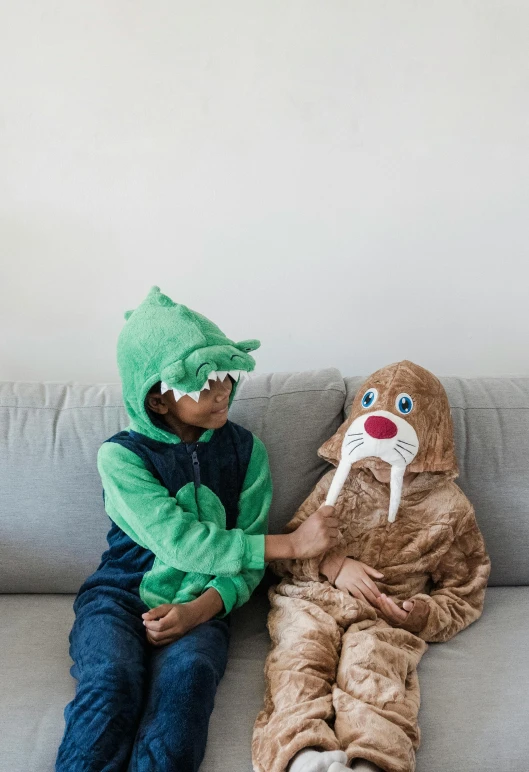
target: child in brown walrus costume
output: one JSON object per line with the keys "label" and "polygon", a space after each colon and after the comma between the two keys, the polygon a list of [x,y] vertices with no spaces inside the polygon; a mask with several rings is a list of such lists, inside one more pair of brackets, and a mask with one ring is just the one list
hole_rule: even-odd
{"label": "child in brown walrus costume", "polygon": [[420,699],[416,668],[429,642],[446,641],[480,617],[491,564],[470,503],[454,481],[458,474],[449,404],[443,386],[431,373],[407,360],[384,368],[370,377],[354,399],[350,417],[319,450],[319,455],[339,467],[325,474],[286,528],[291,532],[323,503],[336,504],[336,513],[341,521],[342,544],[320,559],[281,561],[272,566],[284,579],[270,590],[271,611],[268,622],[272,646],[265,665],[266,685],[265,705],[256,721],[252,746],[255,772],[339,772],[353,761],[353,769],[413,772],[419,739],[417,720]]}

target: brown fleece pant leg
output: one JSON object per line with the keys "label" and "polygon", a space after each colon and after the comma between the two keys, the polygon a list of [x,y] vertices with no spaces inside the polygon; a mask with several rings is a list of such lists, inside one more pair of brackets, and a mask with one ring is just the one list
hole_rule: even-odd
{"label": "brown fleece pant leg", "polygon": [[353,623],[344,634],[336,681],[333,691],[333,702],[336,715],[334,728],[341,745],[350,759],[360,758],[373,762],[386,772],[415,772],[415,754],[420,737],[417,721],[420,699],[419,685],[416,668],[427,646],[421,639],[406,631],[392,627],[382,620],[378,620],[362,630],[358,624]]}
{"label": "brown fleece pant leg", "polygon": [[332,686],[335,680],[340,648],[342,630],[332,616],[315,603],[304,599],[271,593],[271,610],[268,623],[272,644],[265,666],[266,691],[264,708],[257,717],[252,744],[254,772],[283,772],[297,752],[303,748],[314,747],[324,750],[340,750],[340,745],[329,723],[335,717],[332,702]]}

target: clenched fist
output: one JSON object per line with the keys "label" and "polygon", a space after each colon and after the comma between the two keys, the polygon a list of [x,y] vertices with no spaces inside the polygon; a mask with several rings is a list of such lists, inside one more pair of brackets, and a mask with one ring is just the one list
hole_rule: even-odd
{"label": "clenched fist", "polygon": [[298,559],[312,558],[323,554],[338,544],[341,538],[341,534],[339,529],[340,521],[336,518],[334,507],[322,505],[290,535],[293,548],[293,558]]}
{"label": "clenched fist", "polygon": [[196,599],[187,603],[177,604],[163,604],[142,614],[143,622],[146,629],[147,639],[153,646],[164,646],[181,638],[192,629],[198,625],[211,619],[224,609],[222,598],[214,588],[208,588],[203,594]]}

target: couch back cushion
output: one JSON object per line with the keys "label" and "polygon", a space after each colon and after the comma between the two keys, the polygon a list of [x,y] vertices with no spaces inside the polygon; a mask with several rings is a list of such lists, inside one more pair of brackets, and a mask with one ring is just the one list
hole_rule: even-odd
{"label": "couch back cushion", "polygon": [[[95,569],[106,546],[106,536],[110,523],[103,506],[101,484],[96,465],[96,454],[101,443],[128,424],[118,384],[96,384],[18,383],[2,382],[0,388],[0,592],[75,592],[84,578]],[[255,375],[242,385],[231,408],[230,418],[255,432],[268,448],[274,484],[274,496],[270,519],[271,532],[280,531],[327,467],[316,455],[317,447],[340,425],[345,395],[343,379],[336,369],[320,371]]]}
{"label": "couch back cushion", "polygon": [[[529,442],[529,378],[484,378],[466,379],[449,377],[441,378],[451,405],[460,475],[458,482],[474,506],[478,522],[485,538],[492,564],[490,585],[529,585]],[[348,415],[354,395],[365,379],[361,377],[345,378],[347,392],[345,410]]]}
{"label": "couch back cushion", "polygon": [[331,466],[317,456],[318,447],[342,424],[345,395],[345,386],[340,372],[334,369],[297,373],[279,373],[256,376],[248,381],[234,401],[231,411],[231,419],[246,427],[261,438],[268,450],[274,489],[273,501],[270,513],[270,533],[280,533],[286,524],[323,474]]}

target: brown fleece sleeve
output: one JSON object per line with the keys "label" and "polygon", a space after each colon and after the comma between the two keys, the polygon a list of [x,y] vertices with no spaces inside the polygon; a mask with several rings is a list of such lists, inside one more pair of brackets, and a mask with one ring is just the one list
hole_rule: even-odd
{"label": "brown fleece sleeve", "polygon": [[481,532],[478,527],[473,509],[468,501],[468,507],[455,532],[453,541],[441,559],[433,575],[434,587],[430,595],[422,594],[413,595],[414,606],[405,623],[399,626],[414,633],[427,642],[445,642],[479,618],[482,613],[486,586],[490,571],[490,561]]}
{"label": "brown fleece sleeve", "polygon": [[319,566],[320,573],[325,576],[330,583],[334,585],[337,577],[344,563],[347,556],[343,547],[338,547],[327,553]]}
{"label": "brown fleece sleeve", "polygon": [[[289,559],[270,562],[271,569],[279,576],[289,575],[299,579],[309,579],[320,582],[320,573],[323,573],[323,566],[332,572],[336,571],[335,577],[345,558],[345,540],[340,547],[336,547],[330,552],[314,558],[297,560]],[[293,532],[324,503],[335,471],[333,468],[321,478],[305,501],[301,505],[291,520],[284,529],[286,533]],[[340,559],[339,554],[343,554],[337,571],[336,568]]]}

